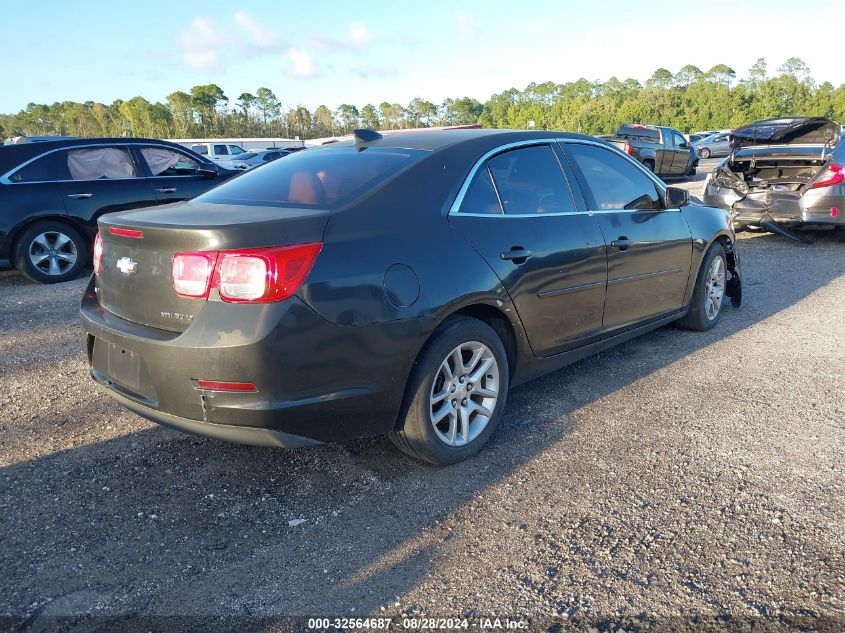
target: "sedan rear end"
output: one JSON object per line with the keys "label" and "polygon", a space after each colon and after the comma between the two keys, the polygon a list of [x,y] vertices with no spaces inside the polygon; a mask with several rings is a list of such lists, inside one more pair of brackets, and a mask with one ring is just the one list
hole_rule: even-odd
{"label": "sedan rear end", "polygon": [[810,119],[782,119],[755,123],[735,131],[732,140],[734,151],[708,178],[705,184],[704,199],[708,204],[717,205],[732,211],[737,228],[760,227],[773,229],[798,226],[845,227],[845,170],[845,148],[840,147],[839,125],[825,119]]}

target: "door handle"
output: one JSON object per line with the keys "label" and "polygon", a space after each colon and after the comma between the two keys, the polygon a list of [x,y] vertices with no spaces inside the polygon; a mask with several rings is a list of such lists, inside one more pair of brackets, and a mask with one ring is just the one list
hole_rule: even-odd
{"label": "door handle", "polygon": [[502,260],[510,260],[519,265],[523,263],[534,254],[533,252],[520,246],[512,246],[509,251],[501,252],[500,256]]}
{"label": "door handle", "polygon": [[630,245],[630,242],[628,238],[624,236],[621,236],[616,240],[611,241],[611,247],[617,248],[621,251],[624,251],[628,249]]}
{"label": "door handle", "polygon": [[87,199],[93,197],[93,193],[77,193],[75,194],[68,194],[67,197],[77,199]]}
{"label": "door handle", "polygon": [[159,188],[155,190],[158,191],[156,192],[169,194],[170,193],[175,193],[178,189],[174,187],[165,187],[163,188]]}

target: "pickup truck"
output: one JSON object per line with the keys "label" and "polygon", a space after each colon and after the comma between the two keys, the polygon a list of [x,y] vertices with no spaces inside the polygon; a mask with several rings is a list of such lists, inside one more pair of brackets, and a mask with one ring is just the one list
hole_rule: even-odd
{"label": "pickup truck", "polygon": [[627,124],[619,127],[614,135],[602,137],[602,138],[638,160],[646,167],[659,176],[690,176],[695,174],[698,162],[698,158],[691,145],[678,130],[669,127],[635,124]]}
{"label": "pickup truck", "polygon": [[224,142],[200,142],[187,145],[191,150],[215,162],[228,169],[234,169],[239,155],[247,152],[238,145]]}

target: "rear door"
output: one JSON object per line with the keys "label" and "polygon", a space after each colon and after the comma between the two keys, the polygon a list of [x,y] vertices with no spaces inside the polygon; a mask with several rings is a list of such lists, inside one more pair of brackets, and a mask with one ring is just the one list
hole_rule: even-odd
{"label": "rear door", "polygon": [[148,180],[144,178],[128,148],[124,145],[84,146],[57,152],[56,166],[59,188],[67,213],[86,222],[92,222],[102,214],[149,206],[156,204],[156,197]]}
{"label": "rear door", "polygon": [[577,346],[589,338],[600,334],[606,281],[606,259],[603,239],[595,218],[576,207],[563,166],[549,143],[532,143],[492,153],[479,164],[453,206],[450,215],[451,225],[486,261],[499,277],[512,298],[534,351],[539,356],[547,356]]}
{"label": "rear door", "polygon": [[220,177],[199,172],[200,164],[190,155],[162,145],[139,145],[134,148],[137,161],[142,164],[149,179],[150,187],[154,190],[157,202],[161,204],[190,199],[208,190],[220,181]]}
{"label": "rear door", "polygon": [[690,271],[692,246],[690,231],[680,209],[662,209],[662,192],[655,181],[638,165],[620,153],[593,143],[568,141],[563,146],[575,171],[590,210],[598,222],[607,245],[608,282],[603,324],[608,331],[633,325],[678,310],[682,307]]}

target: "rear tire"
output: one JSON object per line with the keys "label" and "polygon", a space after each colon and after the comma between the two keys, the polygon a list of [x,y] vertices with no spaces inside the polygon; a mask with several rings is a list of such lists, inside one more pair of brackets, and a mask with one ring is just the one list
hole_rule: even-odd
{"label": "rear tire", "polygon": [[715,242],[706,253],[701,265],[691,300],[688,313],[675,323],[681,328],[698,331],[706,331],[715,326],[721,318],[726,297],[725,292],[727,285],[727,259],[724,247],[721,243]]}
{"label": "rear tire", "polygon": [[709,159],[711,155],[711,150],[708,148],[703,148],[698,151],[700,159]]}
{"label": "rear tire", "polygon": [[478,320],[462,316],[448,319],[434,335],[419,356],[409,379],[398,429],[387,436],[399,449],[417,459],[438,465],[447,465],[467,459],[479,451],[487,442],[497,426],[506,403],[509,379],[509,367],[504,346],[499,336],[490,326]]}
{"label": "rear tire", "polygon": [[643,161],[643,165],[650,171],[653,173],[655,172],[655,164],[653,160],[647,159]]}
{"label": "rear tire", "polygon": [[14,263],[24,276],[37,283],[60,283],[76,278],[88,263],[88,246],[81,234],[72,226],[60,221],[47,220],[35,223],[25,228],[16,241],[14,251]]}

